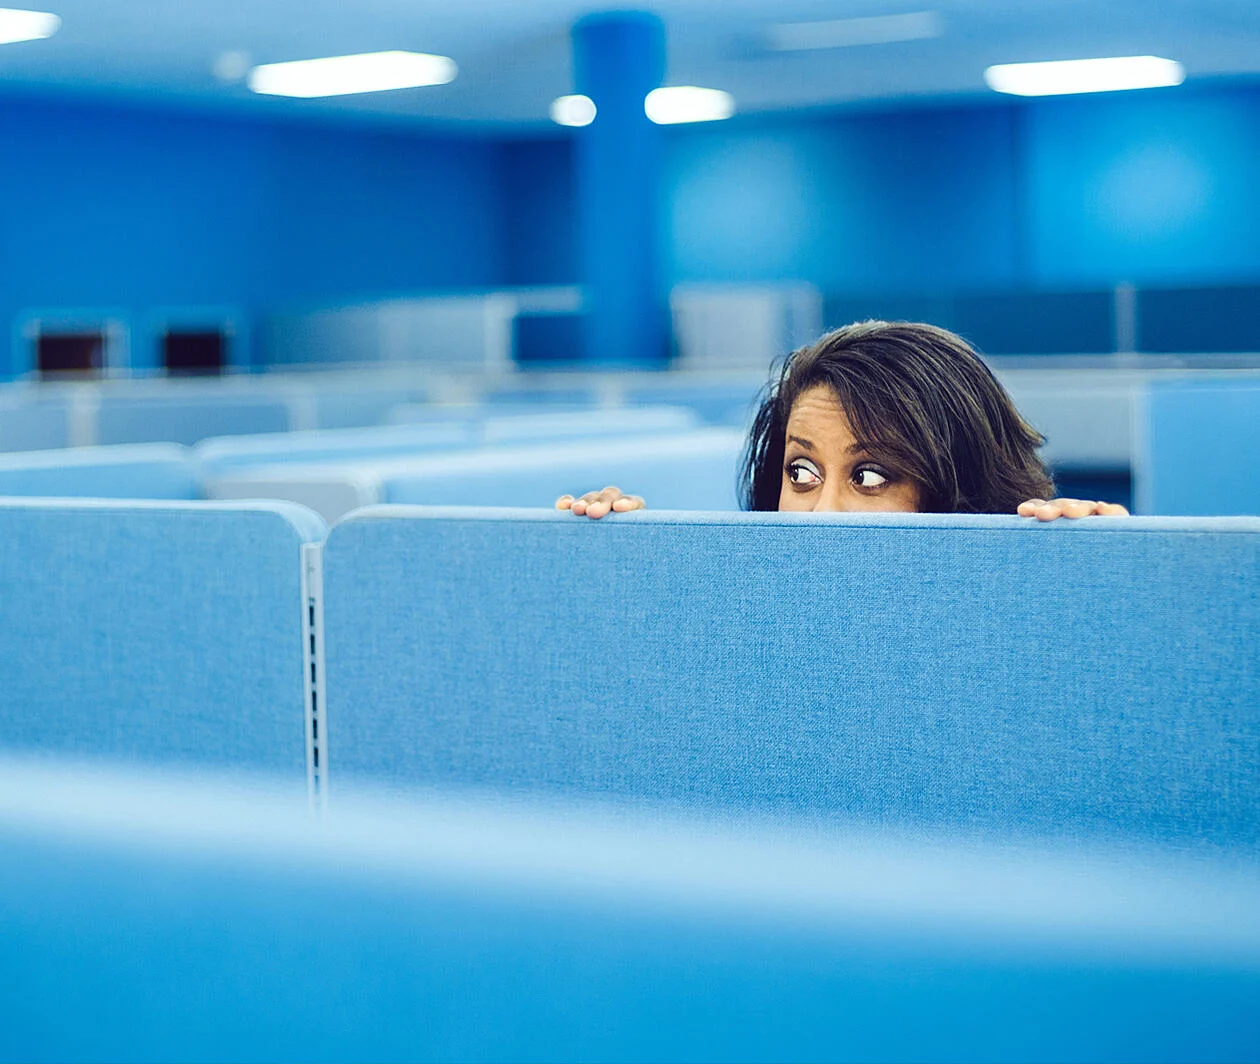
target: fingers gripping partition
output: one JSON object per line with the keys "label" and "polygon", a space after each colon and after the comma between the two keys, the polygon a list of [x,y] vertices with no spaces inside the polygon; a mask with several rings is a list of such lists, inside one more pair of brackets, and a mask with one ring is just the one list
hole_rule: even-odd
{"label": "fingers gripping partition", "polygon": [[1254,848],[1260,841],[1260,520],[1089,519],[1048,528],[1013,518],[917,515],[629,514],[595,523],[547,513],[382,507],[362,512],[333,529],[325,551],[328,694],[336,776],[406,786],[477,786],[517,792],[608,795],[648,802],[857,820],[874,824],[1070,837],[1099,836]]}
{"label": "fingers gripping partition", "polygon": [[318,573],[316,547],[325,532],[322,522],[311,512],[284,503],[113,503],[91,500],[0,500],[0,621],[5,650],[0,659],[0,749],[276,773],[301,780],[316,755],[307,723],[317,700]]}

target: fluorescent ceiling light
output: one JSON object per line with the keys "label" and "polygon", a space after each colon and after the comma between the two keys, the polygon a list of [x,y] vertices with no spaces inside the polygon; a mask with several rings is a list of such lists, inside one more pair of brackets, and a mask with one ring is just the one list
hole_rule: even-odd
{"label": "fluorescent ceiling light", "polygon": [[656,124],[672,124],[721,120],[731,117],[735,109],[733,96],[725,91],[691,86],[677,86],[654,89],[646,97],[643,105],[648,118]]}
{"label": "fluorescent ceiling light", "polygon": [[597,111],[595,103],[586,95],[565,95],[555,99],[550,106],[550,116],[553,121],[563,126],[584,127],[594,121]]}
{"label": "fluorescent ceiling light", "polygon": [[61,24],[60,17],[52,13],[14,9],[0,8],[0,44],[48,38],[57,32]]}
{"label": "fluorescent ceiling light", "polygon": [[257,93],[305,98],[333,96],[445,84],[453,80],[458,68],[452,59],[442,56],[402,51],[379,52],[261,65],[251,70],[248,80],[249,88]]}
{"label": "fluorescent ceiling light", "polygon": [[936,38],[944,33],[943,19],[937,11],[928,10],[901,14],[795,23],[784,23],[771,26],[764,33],[764,46],[773,51],[805,51],[890,43]]}
{"label": "fluorescent ceiling light", "polygon": [[1000,92],[1024,96],[1035,96],[1114,91],[1180,85],[1184,79],[1184,69],[1179,62],[1153,56],[1133,56],[1112,58],[996,65],[985,69],[984,80],[989,87]]}

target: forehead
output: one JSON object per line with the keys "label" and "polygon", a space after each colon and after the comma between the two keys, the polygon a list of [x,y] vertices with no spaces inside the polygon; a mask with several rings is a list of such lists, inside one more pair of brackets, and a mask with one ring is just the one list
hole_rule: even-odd
{"label": "forehead", "polygon": [[800,437],[808,440],[816,447],[833,447],[846,450],[855,442],[855,435],[843,407],[834,391],[823,383],[806,389],[797,397],[790,410],[787,425],[787,435]]}

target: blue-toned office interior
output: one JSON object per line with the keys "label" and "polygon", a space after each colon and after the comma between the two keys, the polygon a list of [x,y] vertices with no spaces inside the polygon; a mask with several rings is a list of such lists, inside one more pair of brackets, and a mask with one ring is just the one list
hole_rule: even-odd
{"label": "blue-toned office interior", "polygon": [[1260,6],[1250,0],[921,0],[649,0],[411,0],[37,0],[41,10],[0,8],[0,1062],[1260,1061]]}

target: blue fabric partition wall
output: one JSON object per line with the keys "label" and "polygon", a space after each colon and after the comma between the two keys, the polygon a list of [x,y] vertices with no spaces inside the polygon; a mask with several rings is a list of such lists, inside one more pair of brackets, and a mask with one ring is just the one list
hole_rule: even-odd
{"label": "blue fabric partition wall", "polygon": [[165,500],[193,500],[202,496],[197,470],[191,451],[179,445],[158,443],[104,447],[87,447],[0,455],[0,496],[82,497]]}
{"label": "blue fabric partition wall", "polygon": [[380,458],[328,464],[279,463],[275,465],[229,469],[204,481],[206,493],[217,499],[280,498],[310,506],[332,524],[357,507],[383,502],[440,505],[479,503],[497,506],[549,507],[564,492],[577,494],[615,483],[626,491],[644,496],[651,506],[736,510],[737,464],[745,439],[735,430],[705,429],[688,433],[563,440],[526,445],[493,447],[410,458]]}
{"label": "blue fabric partition wall", "polygon": [[122,503],[0,499],[0,627],[4,645],[0,660],[0,749],[273,771],[301,780],[307,778],[307,649],[310,627],[303,585],[303,545],[323,539],[324,526],[313,513],[288,504]]}
{"label": "blue fabric partition wall", "polygon": [[32,397],[22,391],[0,389],[0,453],[61,448],[69,445],[71,436],[71,404],[68,398],[40,399]]}
{"label": "blue fabric partition wall", "polygon": [[589,437],[678,433],[694,428],[699,418],[689,410],[676,407],[613,409],[584,412],[546,412],[497,417],[492,407],[429,409],[432,421],[356,429],[328,430],[205,439],[194,449],[202,475],[217,476],[245,468],[298,463],[365,461],[464,448]]}
{"label": "blue fabric partition wall", "polygon": [[1260,520],[1087,519],[1044,526],[1017,518],[970,516],[633,513],[593,522],[554,512],[382,507],[361,512],[333,529],[324,551],[330,780],[367,780],[401,786],[482,786],[515,793],[585,794],[887,825],[1079,838],[1123,838],[1253,848],[1260,842]]}
{"label": "blue fabric partition wall", "polygon": [[204,477],[227,475],[249,468],[304,463],[320,463],[413,454],[475,446],[478,438],[474,427],[469,421],[453,419],[419,424],[218,437],[203,440],[193,449],[198,467]]}
{"label": "blue fabric partition wall", "polygon": [[1219,378],[1202,380],[1185,379],[1153,382],[1138,403],[1135,464],[1135,504],[1142,513],[1194,515],[1260,515],[1260,380]]}
{"label": "blue fabric partition wall", "polygon": [[191,445],[207,437],[238,434],[282,432],[293,428],[291,404],[286,399],[243,395],[238,396],[190,397],[172,395],[143,397],[102,397],[97,415],[97,442],[105,445],[165,441]]}
{"label": "blue fabric partition wall", "polygon": [[1255,1061],[1260,1054],[1260,887],[1245,869],[1148,853],[1106,856],[823,833],[804,839],[764,828],[630,818],[605,810],[553,811],[452,800],[386,804],[339,792],[318,823],[265,786],[103,773],[2,761],[0,765],[0,961],[5,986],[0,1061],[259,1061]]}
{"label": "blue fabric partition wall", "polygon": [[504,507],[546,507],[564,493],[578,494],[614,484],[631,493],[643,496],[653,507],[737,510],[737,465],[745,441],[742,432],[722,429],[702,429],[689,433],[550,444],[530,447],[488,449],[461,462],[432,458],[409,465],[383,466],[379,471],[383,502],[431,505],[483,504]]}

